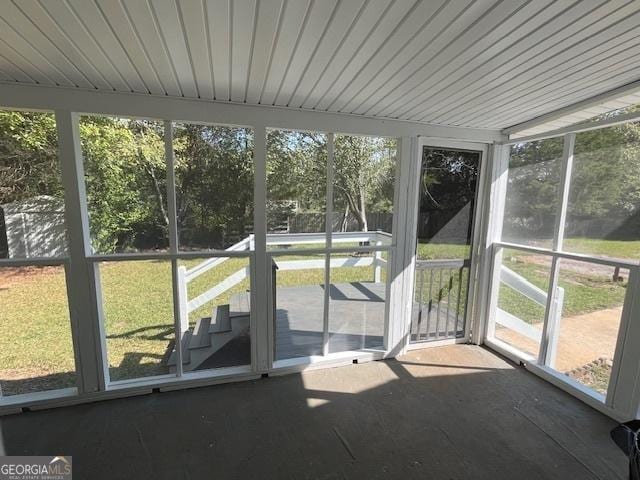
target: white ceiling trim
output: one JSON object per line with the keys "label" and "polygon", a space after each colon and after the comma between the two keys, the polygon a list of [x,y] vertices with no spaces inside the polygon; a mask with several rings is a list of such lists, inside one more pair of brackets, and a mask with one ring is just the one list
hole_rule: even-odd
{"label": "white ceiling trim", "polygon": [[[552,111],[531,120],[503,129],[503,134],[515,137],[523,137],[537,134],[560,127],[583,121],[606,112],[637,103],[636,99],[640,98],[640,80],[589,98],[565,107]],[[571,120],[576,118],[577,122]]]}
{"label": "white ceiling trim", "polygon": [[134,93],[104,92],[74,88],[20,85],[0,82],[0,108],[36,110],[61,110],[88,113],[205,123],[304,130],[313,130],[338,133],[392,137],[419,136],[487,143],[500,142],[508,139],[500,130],[445,126],[383,118],[282,107],[173,97]]}

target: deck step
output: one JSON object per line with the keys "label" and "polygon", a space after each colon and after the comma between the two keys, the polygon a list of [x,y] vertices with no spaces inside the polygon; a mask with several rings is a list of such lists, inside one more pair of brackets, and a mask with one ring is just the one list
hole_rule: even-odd
{"label": "deck step", "polygon": [[205,317],[198,320],[193,330],[193,333],[188,348],[191,349],[196,349],[200,348],[209,347],[211,343],[209,331],[211,321],[211,317]]}
{"label": "deck step", "polygon": [[[189,348],[187,348],[191,340],[192,334],[191,330],[186,330],[182,335],[182,356],[183,354],[182,363],[187,365],[191,360]],[[167,362],[167,366],[175,366],[177,362],[176,357],[177,355],[175,347]]]}
{"label": "deck step", "polygon": [[224,305],[216,306],[213,310],[209,329],[209,333],[223,333],[231,331],[230,308],[229,303]]}

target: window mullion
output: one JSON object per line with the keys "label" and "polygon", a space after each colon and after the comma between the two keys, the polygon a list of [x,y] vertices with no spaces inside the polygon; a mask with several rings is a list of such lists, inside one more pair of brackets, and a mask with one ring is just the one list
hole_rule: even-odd
{"label": "window mullion", "polygon": [[[333,215],[333,194],[334,172],[334,133],[327,133],[327,152],[326,175],[326,220],[325,224],[326,248],[331,249],[332,245]],[[323,355],[327,355],[329,347],[329,320],[330,292],[331,274],[330,261],[331,257],[330,253],[325,253],[325,280],[323,315]]]}
{"label": "window mullion", "polygon": [[183,368],[182,335],[184,330],[188,328],[188,319],[184,305],[188,300],[183,294],[183,287],[184,277],[180,274],[177,256],[178,249],[177,211],[176,200],[175,171],[175,164],[173,144],[173,125],[171,121],[164,121],[164,128],[165,158],[167,174],[167,201],[169,244],[169,251],[171,255],[172,284],[176,361],[176,375],[180,378],[183,374]]}
{"label": "window mullion", "polygon": [[106,389],[107,370],[106,355],[106,342],[101,312],[101,298],[99,276],[95,265],[86,258],[91,254],[90,235],[84,174],[83,158],[80,139],[79,116],[73,112],[59,110],[55,112],[59,146],[61,176],[64,190],[69,262],[66,267],[67,291],[71,321],[79,390],[82,394]]}
{"label": "window mullion", "polygon": [[[554,366],[559,334],[559,323],[562,313],[557,294],[560,259],[555,254],[552,260],[543,327],[543,331],[538,360],[539,364]],[[575,139],[575,134],[571,133],[564,136],[562,163],[558,196],[559,211],[556,217],[553,241],[553,252],[562,251],[563,247],[565,224],[568,205]]]}

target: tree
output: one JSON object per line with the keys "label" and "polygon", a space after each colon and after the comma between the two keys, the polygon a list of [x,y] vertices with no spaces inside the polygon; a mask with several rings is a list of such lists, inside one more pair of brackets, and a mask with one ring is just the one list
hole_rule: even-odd
{"label": "tree", "polygon": [[62,198],[63,194],[59,171],[57,145],[57,137],[55,119],[52,114],[31,112],[0,111],[0,205],[40,195],[47,195]]}
{"label": "tree", "polygon": [[343,220],[341,224],[341,230],[346,231],[350,215],[356,220],[359,230],[368,231],[367,213],[370,207],[375,207],[379,211],[391,212],[393,201],[393,192],[395,141],[381,138],[337,135],[335,139],[334,209],[344,211]]}

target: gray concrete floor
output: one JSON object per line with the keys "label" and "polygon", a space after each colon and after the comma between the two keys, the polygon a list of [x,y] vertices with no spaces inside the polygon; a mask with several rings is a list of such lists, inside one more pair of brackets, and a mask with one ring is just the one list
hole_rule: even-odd
{"label": "gray concrete floor", "polygon": [[197,479],[332,479],[336,478],[497,479],[626,479],[627,460],[608,437],[614,422],[551,385],[481,347],[457,345],[412,352],[398,359],[303,373],[248,382],[142,396],[0,418],[0,425],[7,455],[73,455],[75,479]]}

